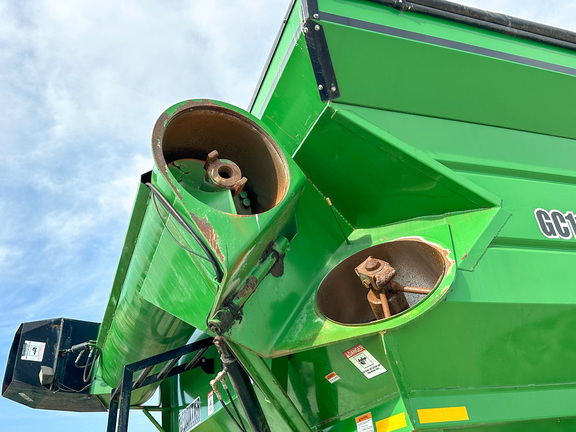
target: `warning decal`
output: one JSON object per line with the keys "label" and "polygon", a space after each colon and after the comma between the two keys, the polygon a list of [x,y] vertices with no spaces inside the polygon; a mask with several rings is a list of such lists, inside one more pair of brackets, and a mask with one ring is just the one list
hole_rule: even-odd
{"label": "warning decal", "polygon": [[358,345],[344,352],[344,355],[369,379],[370,379],[388,371],[361,345]]}
{"label": "warning decal", "polygon": [[42,361],[45,349],[46,343],[44,342],[30,341],[26,340],[23,346],[21,355],[21,359],[24,360],[40,362]]}
{"label": "warning decal", "polygon": [[357,432],[374,432],[374,430],[371,413],[368,413],[356,418],[355,420],[356,422]]}
{"label": "warning decal", "polygon": [[207,406],[208,410],[208,414],[209,416],[213,414],[214,412],[214,392],[212,391],[210,391],[207,398],[208,402]]}
{"label": "warning decal", "polygon": [[331,373],[325,376],[325,377],[331,384],[339,380],[340,378],[335,372],[331,372]]}
{"label": "warning decal", "polygon": [[179,432],[189,432],[197,425],[201,423],[201,406],[200,397],[197,397],[188,407],[181,411],[178,417],[179,425]]}

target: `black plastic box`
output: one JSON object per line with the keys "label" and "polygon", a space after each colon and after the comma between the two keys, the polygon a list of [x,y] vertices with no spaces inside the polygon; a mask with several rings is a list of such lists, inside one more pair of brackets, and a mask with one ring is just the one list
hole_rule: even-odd
{"label": "black plastic box", "polygon": [[[72,411],[106,411],[105,407],[97,396],[89,394],[90,381],[84,382],[85,369],[78,367],[74,364],[80,352],[65,352],[71,347],[97,338],[99,323],[87,322],[62,318],[22,323],[14,338],[9,355],[2,387],[2,396],[33,408]],[[88,358],[87,351],[77,364],[84,366]],[[41,369],[44,377],[44,386],[40,380]]]}

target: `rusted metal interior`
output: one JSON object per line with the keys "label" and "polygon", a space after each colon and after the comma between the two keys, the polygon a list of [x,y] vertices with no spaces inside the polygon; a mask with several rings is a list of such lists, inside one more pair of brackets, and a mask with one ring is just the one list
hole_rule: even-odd
{"label": "rusted metal interior", "polygon": [[[381,244],[363,250],[349,257],[341,262],[329,272],[320,285],[317,295],[318,310],[327,318],[340,324],[362,324],[390,317],[402,312],[422,301],[436,286],[443,276],[446,268],[444,251],[435,246],[416,239],[404,239]],[[373,286],[371,281],[378,278],[369,278],[378,272],[382,272],[380,288]]]}
{"label": "rusted metal interior", "polygon": [[[247,118],[239,116],[236,112],[220,106],[189,103],[189,106],[174,115],[163,129],[162,136],[153,137],[161,144],[163,161],[156,161],[165,165],[181,159],[195,159],[205,162],[211,152],[216,151],[219,159],[227,160],[236,165],[247,181],[243,188],[251,196],[253,213],[261,213],[272,208],[282,200],[288,185],[289,177],[287,164],[281,152],[271,137],[261,128]],[[225,167],[220,173],[221,177],[232,176],[233,172],[227,172]]]}

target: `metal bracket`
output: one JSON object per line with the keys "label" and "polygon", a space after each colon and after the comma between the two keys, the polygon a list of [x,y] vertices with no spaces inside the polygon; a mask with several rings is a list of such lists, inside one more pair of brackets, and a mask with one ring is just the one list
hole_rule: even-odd
{"label": "metal bracket", "polygon": [[[131,394],[133,390],[161,381],[166,378],[177,375],[200,366],[206,373],[213,373],[214,365],[212,360],[211,371],[208,359],[203,359],[203,355],[213,344],[213,338],[207,338],[164,353],[159,354],[124,366],[123,378],[119,384],[111,393],[108,421],[107,432],[127,432],[130,406]],[[185,355],[198,351],[189,362],[176,366],[179,360]],[[167,362],[161,371],[153,375],[149,375],[154,367],[165,362]],[[142,371],[135,380],[134,376],[137,371]]]}
{"label": "metal bracket", "polygon": [[310,18],[305,21],[303,29],[304,34],[309,53],[321,100],[324,102],[332,100],[340,96],[340,91],[337,82],[335,72],[330,55],[326,39],[322,25]]}
{"label": "metal bracket", "polygon": [[241,310],[248,299],[254,292],[258,286],[267,275],[271,274],[275,277],[280,277],[283,273],[283,262],[284,256],[289,245],[289,241],[284,237],[279,237],[275,242],[271,242],[264,252],[258,264],[240,286],[238,290],[233,293],[215,313],[207,323],[208,328],[217,335],[221,335],[227,332],[237,320],[241,319]]}

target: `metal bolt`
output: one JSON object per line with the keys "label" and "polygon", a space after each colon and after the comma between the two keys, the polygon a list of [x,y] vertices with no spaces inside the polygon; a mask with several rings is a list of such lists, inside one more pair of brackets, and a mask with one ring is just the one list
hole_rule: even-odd
{"label": "metal bolt", "polygon": [[331,86],[331,89],[329,89],[333,92],[336,92],[337,90],[336,86]]}
{"label": "metal bolt", "polygon": [[318,31],[320,30],[320,27],[317,23],[314,28],[317,32]]}
{"label": "metal bolt", "polygon": [[[213,322],[208,323],[208,327],[210,330],[218,335],[221,333],[221,330],[219,325]],[[214,342],[214,345],[218,346],[219,344],[219,342],[217,343],[216,339]]]}
{"label": "metal bolt", "polygon": [[303,30],[304,33],[308,33],[308,28],[306,27],[304,27]]}
{"label": "metal bolt", "polygon": [[316,12],[313,16],[314,19],[319,19],[319,14],[317,13]]}
{"label": "metal bolt", "polygon": [[318,90],[321,91],[324,89],[323,85],[319,84],[321,85],[318,85]]}
{"label": "metal bolt", "polygon": [[381,266],[380,262],[376,259],[372,258],[366,263],[365,269],[371,272],[372,272],[380,268]]}

